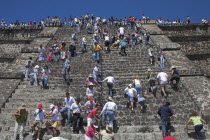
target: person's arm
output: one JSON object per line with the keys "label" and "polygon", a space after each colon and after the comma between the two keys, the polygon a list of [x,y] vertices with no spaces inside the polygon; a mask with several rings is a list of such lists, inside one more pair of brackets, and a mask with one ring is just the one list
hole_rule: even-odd
{"label": "person's arm", "polygon": [[158,110],[158,112],[157,112],[160,117],[161,117],[161,106]]}
{"label": "person's arm", "polygon": [[174,74],[174,70],[172,70],[171,72],[172,76]]}
{"label": "person's arm", "polygon": [[108,80],[107,76],[104,80],[101,81],[103,82]]}
{"label": "person's arm", "polygon": [[20,110],[15,110],[17,111],[13,114],[16,116],[20,116],[21,115],[17,112],[20,112]]}
{"label": "person's arm", "polygon": [[94,132],[92,130],[91,132],[92,136],[97,140],[99,140],[96,136]]}
{"label": "person's arm", "polygon": [[46,117],[52,117],[56,114],[52,113],[54,114],[47,114]]}
{"label": "person's arm", "polygon": [[188,126],[192,121],[193,120],[189,119],[185,126],[185,130]]}
{"label": "person's arm", "polygon": [[206,123],[206,121],[201,118],[200,120],[204,123]]}

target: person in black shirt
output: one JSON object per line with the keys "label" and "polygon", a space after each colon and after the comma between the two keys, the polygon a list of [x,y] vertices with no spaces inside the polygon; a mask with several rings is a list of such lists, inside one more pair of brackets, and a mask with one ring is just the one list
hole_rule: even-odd
{"label": "person in black shirt", "polygon": [[169,108],[170,104],[169,102],[166,102],[166,104],[162,106],[158,109],[158,114],[160,117],[161,118],[162,132],[163,137],[167,136],[168,134],[168,130],[170,129],[171,125],[170,118],[173,114],[173,112],[171,108],[170,107]]}
{"label": "person in black shirt", "polygon": [[176,80],[176,84],[178,84],[180,80],[180,76],[178,71],[175,66],[172,66],[171,69],[171,79],[170,80],[172,85],[173,83],[173,81]]}

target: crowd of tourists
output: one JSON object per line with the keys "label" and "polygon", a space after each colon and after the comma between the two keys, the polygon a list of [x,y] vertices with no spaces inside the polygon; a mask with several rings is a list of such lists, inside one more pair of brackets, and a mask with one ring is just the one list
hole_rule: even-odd
{"label": "crowd of tourists", "polygon": [[[77,23],[78,21],[81,27],[87,23],[86,21],[91,21],[91,23],[94,23],[101,22],[104,24],[112,25],[114,24],[118,24],[132,26],[133,23],[131,22],[149,23],[151,20],[151,18],[143,14],[142,13],[141,18],[136,18],[132,16],[131,15],[128,19],[127,17],[121,18],[114,17],[106,18],[102,18],[98,16],[93,16],[95,15],[91,14],[88,13],[83,16],[79,17],[75,17],[71,16],[68,18],[63,18],[63,19],[57,16],[52,17],[48,16],[45,20],[43,19],[37,22],[38,21],[31,21],[33,20],[28,21],[30,22],[17,20],[9,23],[3,19],[2,18],[0,27],[2,28],[6,28],[8,27],[13,29],[14,28],[43,28],[47,26],[59,26],[63,25],[64,26],[68,25],[73,26],[77,26]],[[186,19],[182,20],[180,18],[172,20],[168,19],[164,20],[164,18],[160,18],[156,19],[156,24],[159,25],[170,25],[168,24],[182,25],[188,23],[192,23],[191,20],[190,16],[186,16]],[[205,18],[204,17],[201,21],[201,23],[206,24],[210,23],[210,20],[208,20]]]}
{"label": "crowd of tourists", "polygon": [[[149,67],[146,73],[147,75],[147,87],[143,87],[142,82],[138,74],[135,78],[124,90],[124,96],[127,101],[127,108],[131,108],[131,112],[134,112],[135,105],[139,102],[139,108],[136,108],[145,114],[146,110],[146,97],[144,96],[143,89],[147,89],[156,97],[157,85],[160,85],[162,96],[167,97],[167,91],[166,87],[169,83],[173,86],[178,86],[180,79],[179,72],[175,66],[171,66],[171,74],[170,76],[164,71],[165,67],[165,56],[163,50],[155,48],[150,42],[150,34],[147,30],[142,28],[140,22],[134,22],[137,18],[131,17],[128,19],[120,20],[112,18],[108,20],[102,19],[102,24],[99,23],[100,18],[94,17],[87,14],[82,19],[76,18],[72,18],[70,25],[74,26],[76,31],[71,34],[71,42],[69,42],[69,48],[66,42],[58,43],[59,41],[55,40],[51,47],[45,49],[41,44],[38,50],[39,54],[36,62],[30,57],[26,65],[25,78],[27,81],[28,79],[31,86],[37,86],[41,85],[41,88],[46,90],[49,89],[49,85],[51,71],[47,64],[53,61],[59,61],[63,63],[63,66],[61,74],[67,86],[70,86],[70,80],[71,64],[70,57],[76,57],[79,53],[86,53],[89,51],[93,53],[92,57],[96,64],[93,70],[84,82],[86,87],[86,94],[87,98],[86,102],[81,103],[81,98],[74,97],[68,92],[65,93],[65,97],[63,103],[51,104],[49,107],[49,112],[42,109],[43,108],[42,104],[38,104],[37,108],[34,112],[35,121],[31,126],[32,135],[35,136],[37,132],[37,140],[41,139],[42,128],[46,128],[46,133],[51,134],[52,133],[54,137],[58,136],[58,127],[62,121],[67,120],[67,122],[64,127],[70,128],[72,127],[74,133],[78,134],[84,125],[84,118],[86,118],[87,125],[85,136],[85,140],[90,140],[99,139],[99,136],[102,136],[102,140],[114,140],[115,118],[115,113],[118,109],[113,97],[114,95],[114,86],[117,82],[111,72],[106,78],[102,79],[100,67],[102,60],[102,50],[105,53],[110,53],[115,48],[119,48],[119,54],[123,56],[127,55],[126,50],[129,47],[136,47],[137,43],[140,47],[143,43],[148,49],[148,60],[152,66],[158,64],[160,68],[160,72],[157,74]],[[164,140],[167,140],[170,134],[170,118],[173,114],[173,110],[169,107],[170,103],[166,101],[166,104],[160,107],[157,113],[160,115],[162,127],[162,133]],[[17,136],[18,127],[20,127],[20,139],[23,139],[24,128],[26,124],[28,115],[29,115],[25,104],[22,104],[19,109],[15,113],[16,119],[14,140]],[[101,87],[101,82],[106,82],[108,89],[108,96],[107,101],[103,106],[101,102],[95,102],[95,87]],[[203,127],[202,122],[205,122],[195,112],[185,126],[187,127],[191,121],[195,126],[195,130],[199,140],[201,140],[201,135],[200,131]],[[92,47],[87,47],[87,36],[78,37],[78,36],[83,28],[88,34],[93,34],[91,44]],[[101,27],[104,22],[118,28],[115,34],[110,34],[107,29],[102,29]],[[105,126],[105,129],[98,132],[101,119]],[[151,19],[143,15],[143,20],[147,22]],[[54,22],[59,22],[60,18],[54,16]],[[127,30],[131,30],[135,31],[130,35]],[[58,116],[60,112],[62,119]],[[158,51],[159,54],[154,53]]]}

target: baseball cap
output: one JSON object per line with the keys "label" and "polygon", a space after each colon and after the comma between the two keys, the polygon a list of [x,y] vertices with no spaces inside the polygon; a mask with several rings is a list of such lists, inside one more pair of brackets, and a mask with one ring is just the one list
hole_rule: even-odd
{"label": "baseball cap", "polygon": [[40,109],[42,108],[42,104],[38,104],[37,108]]}

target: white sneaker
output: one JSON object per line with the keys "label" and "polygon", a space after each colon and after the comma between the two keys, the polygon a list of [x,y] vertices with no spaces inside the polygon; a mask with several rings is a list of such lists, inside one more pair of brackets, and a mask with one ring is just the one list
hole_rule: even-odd
{"label": "white sneaker", "polygon": [[31,135],[34,136],[35,135],[35,131],[33,131]]}

